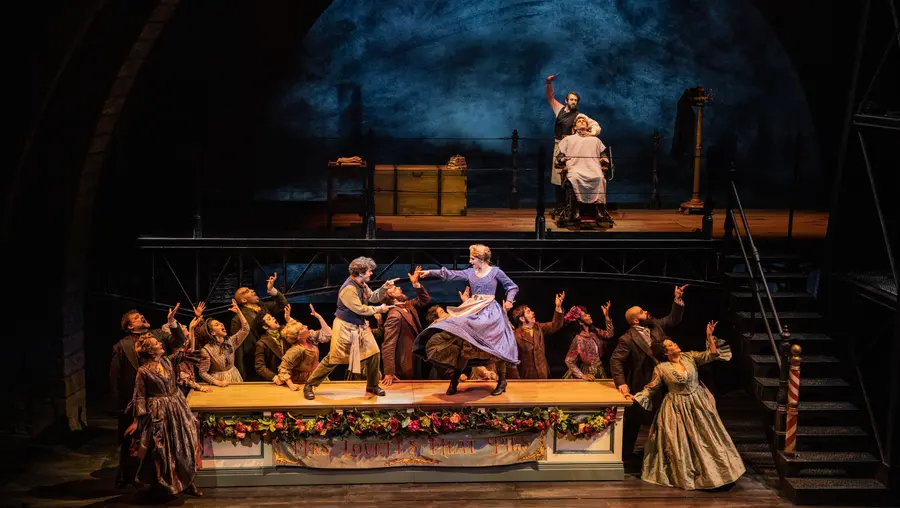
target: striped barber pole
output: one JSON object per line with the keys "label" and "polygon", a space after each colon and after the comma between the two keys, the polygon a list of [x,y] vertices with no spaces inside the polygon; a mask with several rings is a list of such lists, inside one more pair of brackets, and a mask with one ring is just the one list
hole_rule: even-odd
{"label": "striped barber pole", "polygon": [[784,452],[792,454],[796,452],[796,432],[798,416],[798,406],[800,378],[801,348],[798,344],[791,347],[792,356],[790,363],[787,409],[787,419],[785,437],[785,443]]}

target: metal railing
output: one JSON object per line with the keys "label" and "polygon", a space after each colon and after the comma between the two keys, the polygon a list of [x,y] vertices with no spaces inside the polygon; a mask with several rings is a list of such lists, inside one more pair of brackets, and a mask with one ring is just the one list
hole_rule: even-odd
{"label": "metal railing", "polygon": [[[791,353],[790,332],[781,322],[775,306],[762,265],[760,256],[752,237],[747,217],[741,204],[739,193],[735,181],[736,172],[732,163],[729,173],[728,194],[723,241],[728,242],[733,238],[737,240],[743,259],[751,292],[756,302],[779,372],[779,386],[776,402],[775,429],[777,434],[783,435],[786,429],[788,393],[788,377],[789,369],[787,363]],[[765,299],[774,322],[775,328],[781,343],[776,342],[760,288],[764,291]],[[739,224],[743,227],[746,242],[740,230]],[[740,224],[735,214],[740,217]]]}

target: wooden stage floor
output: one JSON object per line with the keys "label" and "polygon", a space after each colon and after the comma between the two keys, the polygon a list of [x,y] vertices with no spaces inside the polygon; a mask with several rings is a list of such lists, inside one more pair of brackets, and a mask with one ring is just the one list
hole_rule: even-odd
{"label": "wooden stage floor", "polygon": [[382,409],[405,409],[413,407],[441,408],[446,407],[487,407],[499,409],[507,408],[514,409],[539,406],[572,409],[632,405],[615,388],[611,380],[590,381],[556,380],[510,380],[507,392],[499,396],[490,396],[497,382],[464,382],[460,384],[460,392],[449,397],[445,394],[449,381],[400,381],[385,389],[387,396],[379,397],[365,393],[365,381],[341,381],[324,383],[316,389],[316,400],[305,400],[301,391],[291,391],[286,387],[264,382],[239,383],[223,388],[214,387],[211,393],[192,391],[188,399],[192,410],[199,412],[286,410],[313,413],[326,412],[335,408]]}
{"label": "wooden stage floor", "polygon": [[[528,233],[534,230],[535,211],[531,209],[480,209],[469,209],[467,216],[376,216],[377,227],[385,231],[398,232],[516,232]],[[611,230],[594,229],[580,231],[586,234],[625,233],[690,233],[701,227],[702,215],[684,215],[674,210],[623,209],[611,213],[617,224]],[[786,237],[788,229],[788,210],[747,210],[747,214],[752,234],[756,238]],[[828,221],[828,213],[815,211],[796,211],[794,215],[793,237],[807,239],[824,238]],[[333,217],[333,227],[348,227],[360,224],[360,216],[355,214],[338,214]],[[713,218],[714,237],[719,238],[723,236],[725,212],[721,209],[714,211]],[[313,218],[314,226],[325,228],[325,215]],[[545,214],[547,227],[555,231],[569,231],[556,228],[555,223]]]}

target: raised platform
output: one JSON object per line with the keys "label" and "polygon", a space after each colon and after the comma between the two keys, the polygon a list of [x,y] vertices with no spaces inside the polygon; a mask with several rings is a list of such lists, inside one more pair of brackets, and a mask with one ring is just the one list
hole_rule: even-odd
{"label": "raised platform", "polygon": [[497,384],[493,382],[465,382],[460,384],[460,392],[451,396],[445,394],[449,381],[399,381],[385,388],[386,396],[378,397],[365,393],[364,383],[341,381],[324,383],[316,389],[316,399],[311,401],[305,399],[300,391],[293,392],[283,386],[260,382],[235,384],[225,388],[215,388],[209,393],[192,391],[188,398],[191,409],[197,412],[223,412],[300,411],[306,414],[322,413],[336,409],[357,408],[363,410],[374,410],[418,408],[488,407],[500,410],[551,406],[566,410],[584,410],[631,405],[616,389],[611,380],[590,382],[556,379],[552,380],[510,380],[507,392],[499,396],[489,395]]}
{"label": "raised platform", "polygon": [[205,393],[191,392],[189,400],[192,410],[205,420],[211,415],[223,419],[272,417],[277,411],[302,420],[337,411],[394,411],[402,417],[415,411],[460,413],[487,410],[503,417],[525,410],[556,408],[578,420],[608,411],[615,417],[602,432],[577,439],[557,433],[554,427],[540,431],[471,431],[434,434],[362,437],[348,436],[295,438],[291,443],[256,438],[216,440],[204,435],[203,465],[197,482],[202,486],[310,485],[315,484],[594,480],[623,480],[624,472],[621,457],[621,423],[624,407],[630,405],[608,380],[593,382],[566,380],[512,380],[505,395],[490,397],[494,382],[462,382],[460,394],[445,396],[447,381],[403,381],[386,388],[386,397],[365,396],[363,382],[330,382],[318,387],[315,401],[304,400],[302,393],[269,383],[242,383]]}
{"label": "raised platform", "polygon": [[[474,208],[469,209],[466,216],[376,216],[376,227],[386,233],[423,232],[529,233],[534,231],[535,209],[508,209]],[[579,230],[577,234],[602,235],[627,233],[690,234],[702,227],[702,215],[684,215],[675,210],[625,209],[611,212],[616,225],[610,230],[597,229]],[[748,220],[754,238],[786,237],[788,230],[789,210],[746,210]],[[792,236],[803,239],[824,238],[827,229],[828,213],[815,211],[795,211]],[[359,226],[361,221],[360,216],[355,214],[338,214],[333,217],[333,228],[345,228]],[[713,237],[722,238],[724,231],[724,210],[713,211]],[[322,214],[310,217],[310,226],[325,229],[326,217]],[[573,233],[569,230],[557,228],[549,214],[545,214],[546,227],[556,233]]]}

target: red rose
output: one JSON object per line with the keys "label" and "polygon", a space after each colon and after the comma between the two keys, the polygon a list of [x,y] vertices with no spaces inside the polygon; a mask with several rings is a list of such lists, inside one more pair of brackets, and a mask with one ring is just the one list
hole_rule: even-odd
{"label": "red rose", "polygon": [[413,432],[419,430],[420,426],[419,421],[417,420],[412,420],[408,425],[408,430],[413,431]]}
{"label": "red rose", "polygon": [[280,412],[276,412],[273,416],[276,421],[276,422],[280,422],[284,421],[285,417],[285,415],[284,414]]}
{"label": "red rose", "polygon": [[257,420],[253,420],[251,423],[251,430],[255,432],[258,431],[259,427],[259,423]]}
{"label": "red rose", "polygon": [[284,424],[279,422],[275,424],[275,428],[278,430],[283,430],[285,426],[284,425]]}

